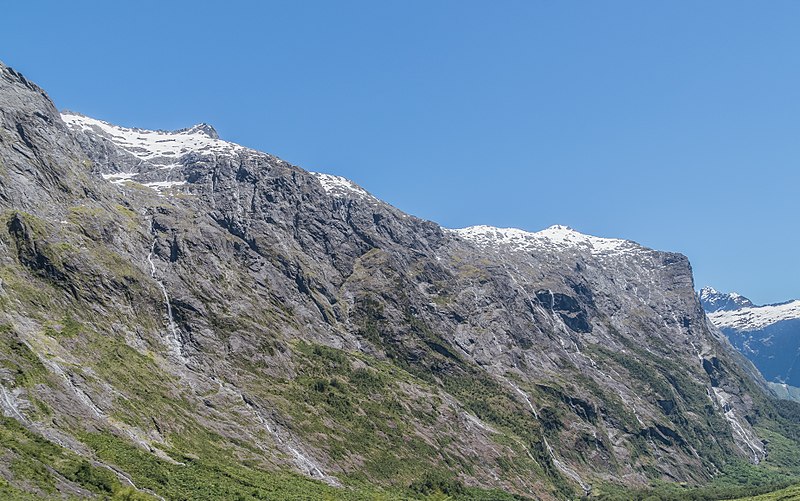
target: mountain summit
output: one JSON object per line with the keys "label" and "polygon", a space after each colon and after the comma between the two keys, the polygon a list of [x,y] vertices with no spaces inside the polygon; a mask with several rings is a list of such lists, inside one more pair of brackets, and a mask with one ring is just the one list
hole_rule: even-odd
{"label": "mountain summit", "polygon": [[706,312],[728,311],[737,310],[743,308],[755,306],[748,298],[747,298],[735,292],[727,293],[721,293],[712,287],[708,286],[701,289],[699,293],[699,299]]}

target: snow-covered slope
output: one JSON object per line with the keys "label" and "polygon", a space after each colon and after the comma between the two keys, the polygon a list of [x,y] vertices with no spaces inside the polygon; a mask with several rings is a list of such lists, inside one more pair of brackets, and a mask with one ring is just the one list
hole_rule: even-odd
{"label": "snow-covered slope", "polygon": [[[234,157],[245,151],[252,151],[240,145],[220,139],[215,129],[211,126],[205,123],[174,131],[152,130],[123,127],[66,110],[60,114],[65,124],[74,131],[86,133],[92,139],[101,138],[109,141],[138,160],[132,162],[122,162],[115,171],[102,173],[102,177],[114,184],[123,185],[128,181],[134,181],[161,192],[187,183],[185,176],[175,170],[198,158],[216,160],[222,157]],[[314,172],[313,174],[320,182],[327,193],[335,197],[369,199],[376,200],[368,192],[344,177]]]}
{"label": "snow-covered slope", "polygon": [[721,328],[730,328],[745,332],[756,331],[776,323],[788,320],[800,319],[800,299],[788,302],[772,305],[742,307],[735,310],[721,310],[708,313],[709,317],[715,325]]}
{"label": "snow-covered slope", "polygon": [[340,176],[317,172],[311,172],[320,182],[327,193],[333,196],[354,196],[362,198],[374,198],[365,190],[350,180]]}
{"label": "snow-covered slope", "polygon": [[597,255],[608,254],[628,253],[642,248],[634,242],[625,240],[596,237],[580,233],[567,226],[555,225],[538,232],[529,232],[514,228],[498,228],[490,226],[481,225],[459,229],[451,230],[463,238],[471,241],[484,248],[493,247],[504,247],[509,250],[527,252],[538,250],[545,248],[562,249],[572,247],[578,247]]}
{"label": "snow-covered slope", "polygon": [[71,112],[65,112],[60,116],[68,126],[75,130],[87,130],[110,140],[116,145],[136,157],[154,164],[168,167],[178,165],[180,159],[186,154],[217,155],[232,155],[243,149],[241,145],[220,140],[214,128],[207,124],[198,124],[189,128],[173,131],[149,130],[123,127]]}

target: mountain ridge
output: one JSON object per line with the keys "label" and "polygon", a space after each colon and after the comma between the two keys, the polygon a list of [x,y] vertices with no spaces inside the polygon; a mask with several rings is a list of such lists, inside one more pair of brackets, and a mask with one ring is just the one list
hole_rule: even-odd
{"label": "mountain ridge", "polygon": [[45,95],[0,65],[0,202],[7,232],[1,234],[2,266],[0,384],[8,434],[36,433],[67,458],[57,477],[26,473],[47,463],[7,448],[4,453],[21,467],[0,473],[14,487],[36,494],[76,492],[83,496],[100,495],[99,487],[72,471],[73,462],[96,477],[111,470],[110,491],[125,485],[156,496],[202,498],[210,488],[219,496],[257,498],[272,488],[313,490],[343,497],[367,498],[373,488],[421,495],[435,488],[473,499],[495,490],[550,500],[594,493],[604,485],[641,486],[659,479],[703,484],[737,461],[775,461],[759,432],[779,416],[766,397],[765,383],[707,320],[696,295],[688,258],[627,242],[588,237],[558,226],[536,233],[481,229],[448,230],[397,210],[341,177],[307,172],[273,156],[224,142],[203,131],[182,130],[182,140],[159,143],[166,135],[77,120],[67,126]]}

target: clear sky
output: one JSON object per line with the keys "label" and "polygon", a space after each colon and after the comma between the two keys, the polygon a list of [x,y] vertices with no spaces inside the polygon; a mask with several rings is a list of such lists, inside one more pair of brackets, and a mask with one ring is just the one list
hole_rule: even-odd
{"label": "clear sky", "polygon": [[29,0],[5,3],[1,13],[0,58],[45,88],[58,106],[126,126],[172,129],[207,121],[215,126],[223,138],[272,153],[305,168],[346,176],[400,209],[452,228],[484,223],[536,231],[558,222],[594,235],[632,239],[651,247],[682,252],[692,260],[698,287],[709,283],[720,290],[735,290],[762,304],[800,296],[800,2],[778,1],[593,2],[549,1],[229,1],[45,2]]}

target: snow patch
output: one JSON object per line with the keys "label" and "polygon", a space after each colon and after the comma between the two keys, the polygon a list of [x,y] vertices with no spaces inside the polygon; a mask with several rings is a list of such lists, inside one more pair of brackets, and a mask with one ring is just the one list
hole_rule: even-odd
{"label": "snow patch", "polygon": [[335,196],[350,196],[355,195],[362,198],[374,198],[366,191],[353,182],[343,177],[334,175],[316,172],[311,172],[320,182],[323,188],[327,194]]}
{"label": "snow patch", "polygon": [[133,172],[117,172],[119,173],[103,174],[102,173],[102,177],[107,180],[114,184],[122,184],[127,181],[133,179],[139,173]]}
{"label": "snow patch", "polygon": [[143,185],[157,190],[159,191],[163,189],[166,189],[181,185],[184,185],[188,182],[184,181],[161,181],[155,182],[143,183]]}

